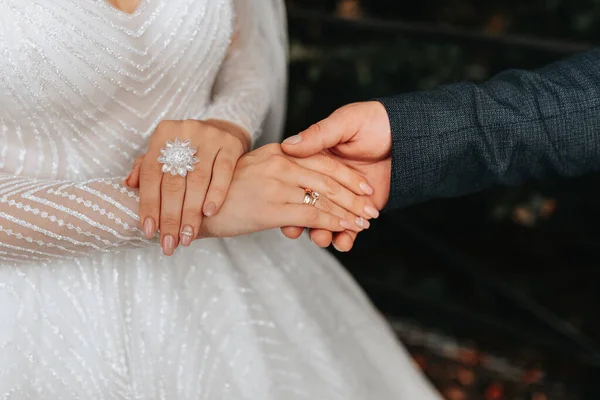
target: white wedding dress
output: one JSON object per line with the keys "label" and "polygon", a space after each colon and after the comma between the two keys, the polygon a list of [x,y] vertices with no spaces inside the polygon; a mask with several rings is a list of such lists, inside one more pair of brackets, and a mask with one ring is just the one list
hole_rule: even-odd
{"label": "white wedding dress", "polygon": [[143,239],[138,227],[136,194],[120,185],[134,158],[143,152],[154,127],[163,119],[220,118],[239,123],[257,135],[262,126],[269,141],[280,128],[285,54],[281,4],[274,0],[143,0],[133,15],[118,11],[103,0],[0,0],[0,269],[0,398],[5,399],[358,399],[438,399],[437,394],[415,368],[382,319],[336,260],[304,238],[290,242],[276,230],[227,240],[203,239],[167,258],[161,255],[160,245]]}

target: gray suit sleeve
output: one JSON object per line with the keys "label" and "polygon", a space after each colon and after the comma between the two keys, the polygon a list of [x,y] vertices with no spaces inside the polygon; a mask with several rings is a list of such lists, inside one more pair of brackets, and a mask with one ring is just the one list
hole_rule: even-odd
{"label": "gray suit sleeve", "polygon": [[515,185],[527,180],[559,176],[574,176],[600,169],[600,50],[594,50],[534,71],[510,70],[500,74],[484,84],[463,83],[447,85],[431,91],[410,93],[379,100],[387,109],[392,129],[393,140],[391,189],[389,209],[397,208],[435,198],[459,196],[498,184]]}

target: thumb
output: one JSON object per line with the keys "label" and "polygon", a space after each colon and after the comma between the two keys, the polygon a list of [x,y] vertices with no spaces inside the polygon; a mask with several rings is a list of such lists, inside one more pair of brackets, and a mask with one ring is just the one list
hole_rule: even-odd
{"label": "thumb", "polygon": [[307,129],[299,134],[286,139],[282,144],[282,150],[287,154],[296,157],[308,157],[346,142],[356,133],[357,127],[353,126],[351,118],[348,118],[348,113],[344,112],[343,108],[336,111],[327,118],[311,126]]}

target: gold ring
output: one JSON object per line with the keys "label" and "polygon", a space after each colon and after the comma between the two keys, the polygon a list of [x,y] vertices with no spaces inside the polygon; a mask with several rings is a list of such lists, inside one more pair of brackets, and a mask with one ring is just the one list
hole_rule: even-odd
{"label": "gold ring", "polygon": [[313,198],[312,195],[312,191],[308,190],[305,190],[305,193],[304,198],[302,204],[307,204],[305,205],[311,204]]}

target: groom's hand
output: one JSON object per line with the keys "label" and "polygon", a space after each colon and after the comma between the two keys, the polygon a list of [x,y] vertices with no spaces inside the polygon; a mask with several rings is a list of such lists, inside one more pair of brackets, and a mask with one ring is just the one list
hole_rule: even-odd
{"label": "groom's hand", "polygon": [[[289,155],[296,157],[307,157],[322,152],[329,154],[361,174],[375,190],[370,198],[379,210],[383,209],[389,198],[391,169],[391,156],[392,140],[389,119],[386,111],[381,103],[374,101],[347,105],[337,110],[327,118],[313,125],[299,135],[293,136],[285,140],[282,145],[282,150]],[[332,243],[338,251],[348,251],[352,248],[357,233],[352,232],[333,233],[321,230],[311,230],[311,239],[317,244],[325,247]],[[283,228],[284,234],[292,239],[299,236],[302,228]]]}

